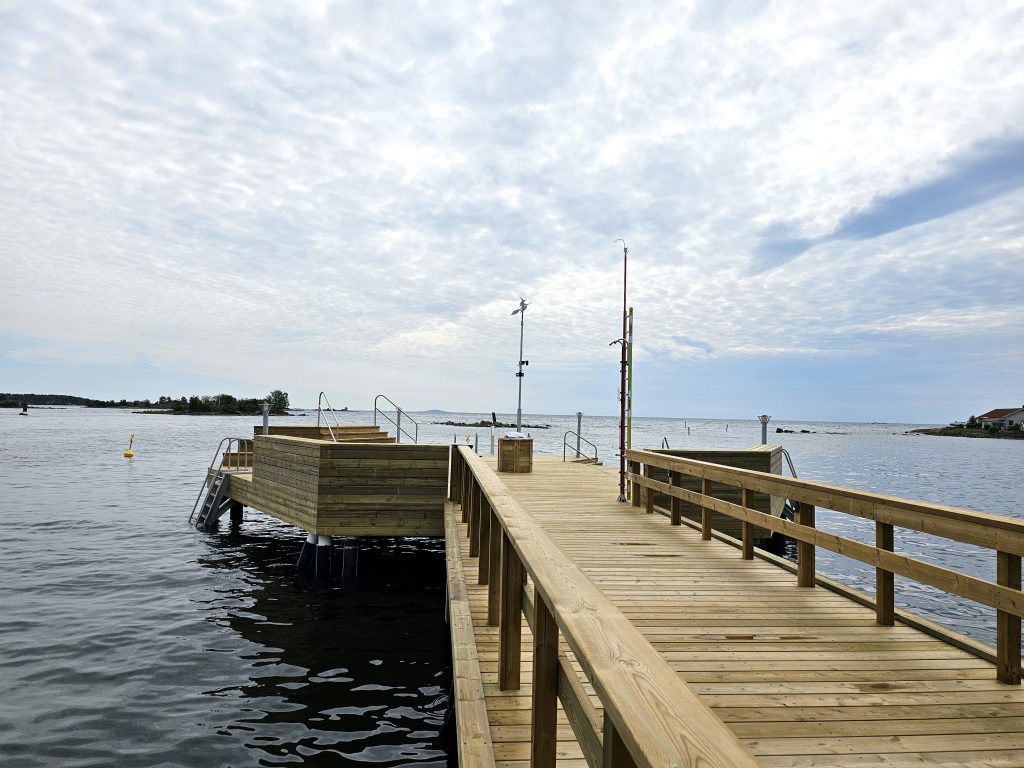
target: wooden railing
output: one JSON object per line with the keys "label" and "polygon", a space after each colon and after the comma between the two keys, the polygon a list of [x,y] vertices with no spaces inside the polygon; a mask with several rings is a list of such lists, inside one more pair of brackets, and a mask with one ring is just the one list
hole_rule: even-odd
{"label": "wooden railing", "polygon": [[[488,624],[499,627],[499,686],[502,691],[520,688],[522,614],[526,611],[533,633],[533,661],[530,764],[535,768],[549,768],[555,766],[557,703],[559,699],[590,766],[608,768],[684,766],[751,768],[758,765],[753,756],[697,696],[624,615],[553,542],[532,517],[509,494],[494,472],[468,447],[452,447],[450,497],[462,506],[463,521],[468,524],[470,557],[479,557],[477,582],[488,586]],[[579,676],[558,645],[562,636],[602,704],[603,713],[599,713],[587,695]],[[532,595],[525,589],[528,577],[533,586]]]}
{"label": "wooden railing", "polygon": [[[742,558],[753,558],[754,525],[787,535],[797,542],[797,584],[802,587],[812,587],[816,584],[815,549],[820,547],[876,567],[876,622],[889,626],[895,622],[894,576],[898,575],[996,609],[996,677],[1006,684],[1021,684],[1021,618],[1024,614],[1024,594],[1021,590],[1021,556],[1024,552],[1024,521],[942,505],[903,499],[821,483],[732,468],[690,459],[674,458],[648,451],[626,451],[634,506],[641,506],[641,488],[646,488],[646,512],[653,512],[652,491],[662,492],[671,498],[670,516],[674,525],[680,525],[678,510],[680,500],[700,506],[702,538],[711,539],[711,510],[741,521]],[[905,528],[996,551],[996,583],[893,552],[896,528]],[[874,546],[815,528],[815,510],[819,507],[875,521],[876,541]],[[790,499],[798,503],[796,520],[791,522],[750,509],[749,496],[756,492]],[[713,496],[712,483],[742,490],[740,505]],[[677,487],[683,476],[701,480],[701,493]],[[668,484],[648,477],[654,467],[669,471]]]}

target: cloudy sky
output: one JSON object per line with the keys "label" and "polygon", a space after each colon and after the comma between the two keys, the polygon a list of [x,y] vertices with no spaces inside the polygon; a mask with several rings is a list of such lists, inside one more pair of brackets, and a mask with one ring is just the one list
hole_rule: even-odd
{"label": "cloudy sky", "polygon": [[114,398],[228,392],[246,396],[284,388],[297,405],[313,404],[322,388],[337,407],[366,408],[380,391],[409,408],[515,412],[519,322],[510,312],[527,298],[524,412],[615,414],[622,311],[622,237],[629,246],[629,303],[635,307],[635,410],[645,415],[940,422],[1024,402],[1024,2],[663,2],[639,3],[187,2],[0,0],[0,390]]}

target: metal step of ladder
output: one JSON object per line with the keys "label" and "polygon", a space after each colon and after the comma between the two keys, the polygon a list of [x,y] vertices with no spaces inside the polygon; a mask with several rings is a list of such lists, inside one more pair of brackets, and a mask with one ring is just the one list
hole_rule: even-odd
{"label": "metal step of ladder", "polygon": [[220,517],[228,507],[230,500],[224,497],[224,483],[226,474],[218,470],[214,475],[201,504],[198,508],[198,516],[195,508],[189,522],[195,517],[195,528],[202,530],[208,530],[212,528]]}

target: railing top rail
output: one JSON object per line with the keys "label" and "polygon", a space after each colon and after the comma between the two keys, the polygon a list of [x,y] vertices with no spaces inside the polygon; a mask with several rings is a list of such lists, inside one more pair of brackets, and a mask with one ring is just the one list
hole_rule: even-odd
{"label": "railing top rail", "polygon": [[787,477],[641,450],[627,450],[627,460],[737,487],[741,487],[864,518],[889,522],[899,526],[993,548],[972,535],[972,531],[984,530],[990,533],[996,528],[1005,538],[1004,543],[1012,548],[1006,551],[1024,551],[1024,520],[935,503],[918,501],[814,481]]}
{"label": "railing top rail", "polygon": [[622,612],[587,577],[550,538],[532,516],[522,508],[488,466],[469,447],[459,446],[457,451],[475,478],[534,584],[535,590],[548,606],[559,627],[637,765],[654,767],[697,765],[746,768],[759,765],[730,729],[706,706]]}

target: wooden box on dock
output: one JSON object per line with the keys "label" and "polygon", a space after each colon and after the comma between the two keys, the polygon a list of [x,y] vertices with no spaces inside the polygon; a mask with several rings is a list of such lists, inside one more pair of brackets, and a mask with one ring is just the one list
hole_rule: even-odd
{"label": "wooden box on dock", "polygon": [[532,456],[533,442],[532,438],[498,438],[498,472],[527,473],[532,472]]}

